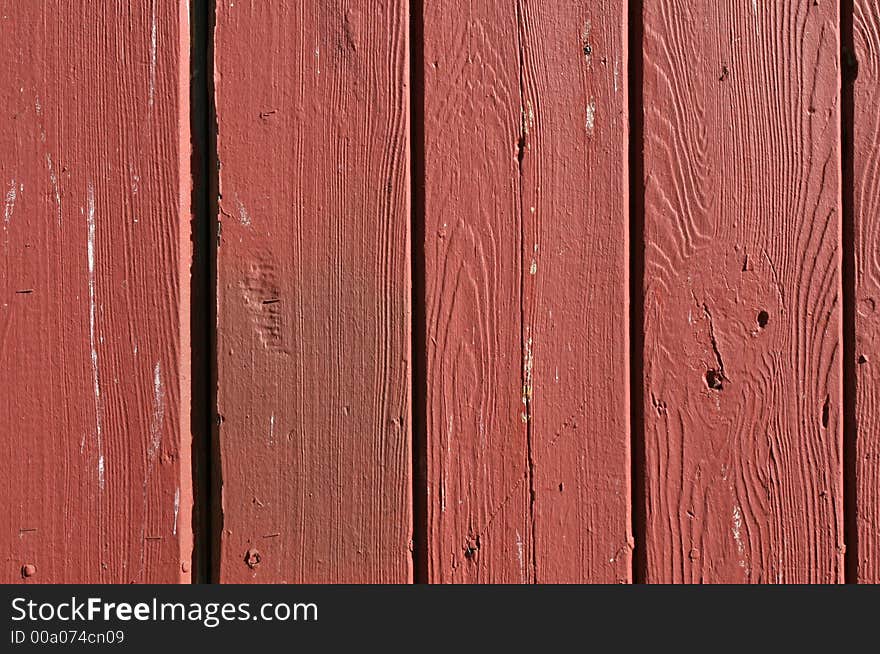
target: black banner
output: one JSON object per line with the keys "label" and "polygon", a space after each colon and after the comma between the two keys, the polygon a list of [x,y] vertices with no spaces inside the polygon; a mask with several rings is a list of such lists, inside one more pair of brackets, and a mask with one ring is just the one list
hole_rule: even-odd
{"label": "black banner", "polygon": [[805,587],[535,586],[52,586],[3,586],[6,627],[0,651],[99,649],[103,651],[153,651],[162,646],[233,651],[269,643],[290,651],[302,648],[389,646],[393,651],[446,648],[467,653],[477,647],[579,651],[655,646],[709,649],[732,646],[763,651],[774,641],[788,649],[797,646],[840,648],[848,640],[876,650],[873,628],[879,596],[874,587]]}

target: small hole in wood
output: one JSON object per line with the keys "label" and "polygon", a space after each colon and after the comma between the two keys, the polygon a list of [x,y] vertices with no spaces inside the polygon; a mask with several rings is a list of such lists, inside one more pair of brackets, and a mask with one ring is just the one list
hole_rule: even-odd
{"label": "small hole in wood", "polygon": [[769,313],[763,310],[758,313],[757,318],[757,323],[760,328],[763,329],[766,327],[769,322]]}
{"label": "small hole in wood", "polygon": [[524,154],[526,145],[526,139],[525,135],[521,135],[517,142],[517,159],[520,165],[522,163],[524,158]]}
{"label": "small hole in wood", "polygon": [[706,372],[705,380],[708,387],[715,390],[722,390],[723,386],[723,378],[722,374],[718,370],[711,369]]}
{"label": "small hole in wood", "polygon": [[249,568],[254,569],[261,563],[261,559],[262,557],[259,551],[255,549],[250,549],[246,552],[244,561]]}

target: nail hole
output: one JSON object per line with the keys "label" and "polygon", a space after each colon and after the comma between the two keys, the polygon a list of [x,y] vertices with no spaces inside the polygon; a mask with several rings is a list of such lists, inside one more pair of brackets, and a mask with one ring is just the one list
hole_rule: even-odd
{"label": "nail hole", "polygon": [[723,377],[719,371],[713,369],[709,369],[706,373],[705,379],[708,387],[715,390],[722,390],[723,386]]}
{"label": "nail hole", "polygon": [[255,569],[261,562],[262,557],[259,551],[255,549],[249,549],[246,553],[245,558],[245,562],[250,569]]}
{"label": "nail hole", "polygon": [[858,365],[862,365],[868,362],[868,358],[864,354],[860,354],[858,358]]}
{"label": "nail hole", "polygon": [[467,559],[472,559],[475,557],[481,546],[480,539],[479,535],[473,540],[469,538],[465,546],[465,550],[464,554]]}
{"label": "nail hole", "polygon": [[762,330],[766,327],[769,321],[769,315],[767,311],[762,310],[758,313],[757,320],[758,325]]}

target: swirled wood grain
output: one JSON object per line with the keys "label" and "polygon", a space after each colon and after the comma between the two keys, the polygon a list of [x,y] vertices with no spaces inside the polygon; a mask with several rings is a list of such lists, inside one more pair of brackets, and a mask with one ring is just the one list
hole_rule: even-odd
{"label": "swirled wood grain", "polygon": [[627,61],[624,4],[611,0],[592,4],[531,2],[465,3],[450,0],[424,4],[425,273],[428,579],[435,582],[627,582],[631,575],[627,305]]}
{"label": "swirled wood grain", "polygon": [[839,582],[844,575],[841,402],[841,368],[839,20],[837,3],[734,0],[718,3],[661,0],[644,3],[645,359],[644,386],[647,580],[653,582]]}

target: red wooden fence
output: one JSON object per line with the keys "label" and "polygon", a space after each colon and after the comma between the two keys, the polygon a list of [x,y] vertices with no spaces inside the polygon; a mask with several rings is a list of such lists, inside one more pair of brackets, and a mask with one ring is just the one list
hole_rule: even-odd
{"label": "red wooden fence", "polygon": [[[875,1],[690,3],[683,0],[556,2],[275,1],[75,3],[0,1],[2,243],[0,362],[4,382],[0,520],[5,582],[654,582],[880,582],[880,322],[880,118],[880,6]],[[198,31],[209,31],[210,71],[196,70],[205,55]],[[191,174],[192,141],[208,167]],[[210,278],[208,298],[190,288]]]}

